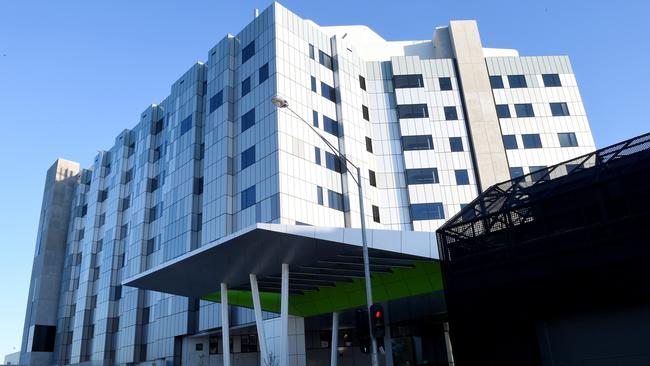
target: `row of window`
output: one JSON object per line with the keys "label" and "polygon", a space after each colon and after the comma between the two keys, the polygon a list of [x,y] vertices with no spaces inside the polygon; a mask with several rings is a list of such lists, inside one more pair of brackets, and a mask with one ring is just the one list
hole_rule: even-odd
{"label": "row of window", "polygon": [[[325,83],[321,81],[320,86],[321,91],[321,95],[325,98],[335,103],[336,103],[336,93],[335,88],[332,87]],[[317,89],[317,82],[315,77],[311,76],[311,88],[312,92],[318,92]]]}
{"label": "row of window", "polygon": [[[404,151],[430,150],[434,150],[433,140],[431,135],[413,135],[409,136],[402,136],[402,146]],[[464,148],[463,141],[461,137],[449,137],[450,151],[453,152],[460,152],[465,151]]]}
{"label": "row of window", "polygon": [[[420,88],[424,87],[423,75],[419,74],[410,74],[406,75],[395,75],[393,78],[393,84],[395,89],[406,88]],[[441,91],[453,90],[451,79],[450,77],[439,77],[438,80]]]}
{"label": "row of window", "polygon": [[[258,85],[260,85],[269,78],[269,67],[268,63],[266,63],[260,67],[258,71]],[[251,91],[252,87],[252,75],[242,81],[241,86],[241,97],[245,96]],[[212,106],[211,108],[210,114],[212,111]]]}
{"label": "row of window", "polygon": [[[526,80],[525,75],[507,75],[507,77],[510,88],[527,88],[528,86]],[[542,74],[543,83],[545,87],[560,87],[562,86],[560,78],[558,74]],[[492,89],[501,89],[505,88],[503,81],[502,75],[491,75],[490,78],[490,82]]]}
{"label": "row of window", "polygon": [[[417,169],[406,169],[406,182],[408,185],[431,184],[436,184],[440,182],[437,168],[421,168]],[[468,170],[464,169],[458,169],[454,170],[456,185],[470,185]]]}
{"label": "row of window", "polygon": [[[402,105],[397,105],[397,115],[399,119],[420,118],[429,118],[428,108],[427,104],[404,104]],[[445,120],[458,120],[458,115],[456,106],[446,106],[442,109],[444,110]]]}
{"label": "row of window", "polygon": [[[518,118],[535,117],[534,109],[532,104],[528,103],[523,103],[519,104],[514,104],[516,116]],[[553,116],[569,116],[570,114],[569,109],[567,103],[563,102],[549,103],[552,115]],[[496,109],[498,118],[511,118],[510,108],[508,104],[497,104]]]}
{"label": "row of window", "polygon": [[[524,150],[525,149],[543,148],[542,142],[539,134],[522,134],[521,136]],[[577,140],[575,133],[571,132],[565,133],[559,133],[557,134],[560,145],[560,147],[575,147],[579,146]],[[512,150],[520,148],[517,141],[516,135],[503,135],[503,140],[504,146],[506,150]]]}

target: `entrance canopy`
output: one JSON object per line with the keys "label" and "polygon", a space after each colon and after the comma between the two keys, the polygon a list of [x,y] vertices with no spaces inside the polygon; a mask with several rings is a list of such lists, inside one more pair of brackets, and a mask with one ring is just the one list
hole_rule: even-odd
{"label": "entrance canopy", "polygon": [[[357,229],[271,224],[258,224],[203,246],[124,281],[123,285],[217,302],[221,302],[220,283],[227,283],[229,304],[253,308],[249,274],[256,274],[263,311],[280,312],[281,264],[289,264],[289,314],[300,316],[310,316],[362,306],[366,304],[363,264],[361,230]],[[367,237],[371,267],[374,302],[378,302],[429,293],[443,289],[435,234],[424,232],[377,230],[368,229]]]}

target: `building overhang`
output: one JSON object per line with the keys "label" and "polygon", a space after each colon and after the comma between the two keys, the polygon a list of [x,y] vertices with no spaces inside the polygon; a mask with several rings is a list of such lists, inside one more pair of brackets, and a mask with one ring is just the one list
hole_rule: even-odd
{"label": "building overhang", "polygon": [[[280,311],[280,280],[282,263],[289,263],[289,313],[298,316],[311,316],[365,305],[365,287],[363,277],[362,238],[360,229],[337,228],[259,223],[143,272],[124,281],[123,285],[149,290],[219,302],[221,301],[220,284],[227,283],[229,304],[252,308],[249,274],[255,274],[259,285],[262,310],[274,312]],[[425,232],[379,230],[369,229],[367,235],[372,276],[373,298],[375,303],[434,292],[443,289],[435,234]]]}

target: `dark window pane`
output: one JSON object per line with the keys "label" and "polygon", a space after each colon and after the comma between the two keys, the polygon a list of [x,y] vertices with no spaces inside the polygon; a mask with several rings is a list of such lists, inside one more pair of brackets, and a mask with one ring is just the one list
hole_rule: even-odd
{"label": "dark window pane", "polygon": [[529,117],[533,117],[535,116],[532,104],[526,103],[528,104],[515,104],[515,106],[516,116],[520,118]]}
{"label": "dark window pane", "polygon": [[577,147],[578,145],[577,139],[575,133],[558,133],[559,142],[561,147]]}
{"label": "dark window pane", "polygon": [[559,103],[550,103],[550,105],[551,111],[553,116],[568,116],[570,115],[567,103],[561,102],[557,102]]}
{"label": "dark window pane", "polygon": [[518,149],[518,145],[517,143],[516,136],[514,135],[503,135],[503,141],[504,147],[507,151],[508,150]]}
{"label": "dark window pane", "polygon": [[360,75],[359,74],[359,79],[360,87],[362,90],[366,90],[366,81],[364,77]]}
{"label": "dark window pane", "polygon": [[313,126],[318,127],[319,125],[319,118],[318,113],[317,111],[313,111]]}
{"label": "dark window pane", "polygon": [[241,132],[243,132],[251,127],[255,124],[255,110],[254,108],[243,115],[242,114],[241,121]]}
{"label": "dark window pane", "polygon": [[269,78],[269,67],[268,63],[266,63],[260,67],[258,75],[258,84],[260,84]]}
{"label": "dark window pane", "polygon": [[340,135],[339,123],[336,121],[324,115],[323,116],[323,127],[325,131],[335,136],[339,137]]}
{"label": "dark window pane", "polygon": [[35,324],[34,327],[32,337],[32,347],[31,352],[54,352],[54,347],[56,332],[56,326],[48,325],[43,325]]}
{"label": "dark window pane", "polygon": [[521,167],[510,167],[510,175],[512,179],[519,177],[524,175],[523,168]]}
{"label": "dark window pane", "polygon": [[375,187],[377,186],[376,181],[376,174],[373,170],[369,170],[369,181],[370,185]]}
{"label": "dark window pane", "polygon": [[246,46],[242,49],[242,64],[246,62],[249,59],[255,54],[255,41],[252,41]]}
{"label": "dark window pane", "polygon": [[441,77],[439,78],[440,90],[446,91],[447,90],[452,90],[452,86],[451,79],[448,77]]}
{"label": "dark window pane", "polygon": [[558,87],[562,86],[560,78],[558,74],[543,74],[542,76],[545,88],[546,87]]}
{"label": "dark window pane", "polygon": [[534,181],[543,181],[550,180],[550,178],[548,170],[546,166],[530,166],[529,169],[531,175],[531,179]]}
{"label": "dark window pane", "polygon": [[439,180],[437,168],[424,168],[420,169],[406,169],[406,183],[410,185],[425,184],[432,184],[439,183]]}
{"label": "dark window pane", "polygon": [[413,221],[421,220],[445,219],[443,204],[439,202],[431,203],[411,204],[411,217]]}
{"label": "dark window pane", "polygon": [[332,57],[320,50],[319,51],[319,63],[324,66],[331,70],[333,70],[333,62]]}
{"label": "dark window pane", "polygon": [[249,93],[251,89],[251,79],[252,78],[248,77],[242,81],[241,88],[241,95],[242,97]]}
{"label": "dark window pane", "polygon": [[370,137],[365,137],[366,149],[368,152],[373,153],[373,150],[372,141]]}
{"label": "dark window pane", "polygon": [[372,205],[372,209],[373,221],[379,223],[380,223],[380,217],[379,210],[378,206]]}
{"label": "dark window pane", "polygon": [[222,90],[210,98],[210,107],[209,112],[211,113],[218,108],[223,104],[223,90]]}
{"label": "dark window pane", "polygon": [[527,86],[526,80],[524,75],[509,75],[508,78],[510,88],[526,88]]}
{"label": "dark window pane", "polygon": [[242,151],[241,160],[241,170],[243,170],[249,166],[255,163],[255,146],[253,146],[248,149],[243,152]]}
{"label": "dark window pane", "polygon": [[542,144],[541,142],[540,135],[538,134],[523,134],[522,136],[523,144],[525,149],[536,148],[542,148]]}
{"label": "dark window pane", "polygon": [[189,116],[180,123],[180,134],[181,136],[187,132],[192,128],[192,115]]}
{"label": "dark window pane", "polygon": [[311,44],[309,44],[309,56],[311,59],[315,59],[315,50],[313,45]]}
{"label": "dark window pane", "polygon": [[256,202],[256,192],[255,185],[252,186],[242,191],[241,196],[241,210],[243,210],[255,204]]}
{"label": "dark window pane", "polygon": [[341,159],[335,155],[332,154],[328,152],[325,152],[326,156],[326,168],[327,168],[333,171],[340,173],[342,172],[342,166]]}
{"label": "dark window pane", "polygon": [[397,112],[398,118],[402,119],[411,118],[427,118],[429,117],[427,105],[425,104],[410,104],[406,105],[397,105]]}
{"label": "dark window pane", "polygon": [[334,191],[328,190],[328,207],[341,211],[344,211],[344,204],[343,195]]}
{"label": "dark window pane", "polygon": [[311,77],[311,88],[312,92],[317,92],[317,85],[316,78],[312,76]]}
{"label": "dark window pane", "polygon": [[394,83],[394,88],[417,88],[424,87],[423,79],[422,75],[418,74],[411,75],[395,75],[393,79]]}
{"label": "dark window pane", "polygon": [[315,162],[316,164],[321,165],[321,153],[320,148],[316,147],[315,148]]}
{"label": "dark window pane", "polygon": [[402,136],[403,151],[420,150],[433,150],[434,148],[431,135],[415,135],[413,136]]}
{"label": "dark window pane", "polygon": [[159,133],[163,130],[164,126],[164,118],[161,118],[152,125],[151,133],[155,135]]}
{"label": "dark window pane", "polygon": [[504,87],[504,85],[503,80],[501,75],[493,75],[495,76],[490,76],[490,82],[492,89],[503,89]]}
{"label": "dark window pane", "polygon": [[452,152],[459,152],[464,151],[464,149],[463,142],[461,137],[450,137],[449,140],[450,144],[450,148]]}
{"label": "dark window pane", "polygon": [[321,82],[321,92],[322,96],[329,100],[333,102],[336,102],[336,93],[334,88],[323,82]]}
{"label": "dark window pane", "polygon": [[362,115],[365,120],[370,121],[369,116],[369,110],[367,106],[363,105],[362,106]]}
{"label": "dark window pane", "polygon": [[460,170],[455,170],[455,174],[456,182],[457,185],[469,185],[470,183],[469,178],[468,171],[464,169]]}
{"label": "dark window pane", "polygon": [[445,120],[458,120],[457,110],[455,106],[448,106],[444,107]]}
{"label": "dark window pane", "polygon": [[511,116],[510,112],[509,107],[507,104],[503,104],[501,105],[496,105],[496,110],[498,118],[510,118]]}
{"label": "dark window pane", "polygon": [[317,201],[319,205],[323,205],[324,203],[323,188],[319,186],[317,186]]}

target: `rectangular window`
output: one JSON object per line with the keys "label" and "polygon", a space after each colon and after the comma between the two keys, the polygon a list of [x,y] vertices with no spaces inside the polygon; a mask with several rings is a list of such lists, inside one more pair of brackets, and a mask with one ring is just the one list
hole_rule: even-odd
{"label": "rectangular window", "polygon": [[319,205],[324,205],[324,199],[323,192],[323,188],[319,186],[317,186],[317,201]]}
{"label": "rectangular window", "polygon": [[360,88],[365,91],[366,89],[366,81],[364,77],[360,75],[359,74],[359,78]]}
{"label": "rectangular window", "polygon": [[468,172],[465,168],[460,170],[455,170],[455,174],[456,182],[457,185],[468,185],[470,184]]}
{"label": "rectangular window", "polygon": [[558,74],[544,74],[542,75],[544,86],[547,87],[560,87],[562,86],[560,78]]}
{"label": "rectangular window", "polygon": [[378,206],[372,205],[372,209],[373,221],[379,223],[380,223],[380,217],[379,210]]}
{"label": "rectangular window", "polygon": [[324,115],[323,116],[323,129],[327,132],[335,136],[339,137],[340,135],[339,123],[336,121]]}
{"label": "rectangular window", "polygon": [[510,167],[510,170],[509,168],[511,178],[514,179],[524,175],[523,168],[524,167]]}
{"label": "rectangular window", "polygon": [[369,170],[369,182],[371,186],[375,187],[377,186],[376,179],[376,174],[373,170]]}
{"label": "rectangular window", "polygon": [[499,105],[496,105],[496,110],[498,119],[499,118],[511,118],[511,116],[508,104],[503,104]]}
{"label": "rectangular window", "polygon": [[100,190],[98,193],[98,197],[97,201],[99,202],[103,202],[107,199],[108,195],[108,190]]}
{"label": "rectangular window", "polygon": [[156,191],[159,187],[159,180],[158,175],[157,177],[151,178],[148,180],[148,184],[147,191],[150,193]]}
{"label": "rectangular window", "polygon": [[532,104],[528,103],[524,103],[526,104],[517,104],[513,105],[515,106],[516,115],[518,118],[533,117],[535,116]]}
{"label": "rectangular window", "polygon": [[575,133],[570,132],[572,133],[558,133],[559,142],[561,147],[577,147],[578,145],[577,139]]}
{"label": "rectangular window", "polygon": [[444,107],[445,120],[458,120],[457,110],[455,106],[448,106]]}
{"label": "rectangular window", "polygon": [[123,181],[123,184],[129,183],[133,178],[133,168],[132,168],[125,172],[124,173],[123,178],[122,183]]}
{"label": "rectangular window", "polygon": [[444,91],[448,90],[452,90],[452,86],[451,79],[450,77],[442,77],[438,78],[440,86],[440,90]]}
{"label": "rectangular window", "polygon": [[460,152],[464,151],[464,149],[463,142],[461,137],[450,137],[449,140],[450,146],[450,150],[453,152]]}
{"label": "rectangular window", "polygon": [[542,148],[542,146],[541,139],[539,134],[524,134],[522,135],[523,145],[525,149],[538,148]]}
{"label": "rectangular window", "polygon": [[510,87],[511,88],[526,88],[527,86],[526,79],[524,75],[510,75],[508,76],[508,80]]}
{"label": "rectangular window", "polygon": [[33,328],[32,345],[31,352],[52,352],[54,351],[56,332],[56,326],[50,325],[45,325],[35,324]]}
{"label": "rectangular window", "polygon": [[344,206],[343,195],[334,191],[328,190],[328,207],[341,211],[344,211]]}
{"label": "rectangular window", "polygon": [[503,80],[501,75],[492,75],[494,76],[490,76],[490,80],[491,88],[494,89],[503,89],[504,87],[504,85]]}
{"label": "rectangular window", "polygon": [[373,149],[372,140],[371,138],[366,136],[365,139],[366,148],[367,152],[373,153]]}
{"label": "rectangular window", "polygon": [[254,108],[242,115],[241,120],[241,132],[243,132],[251,127],[255,124],[255,110]]}
{"label": "rectangular window", "polygon": [[342,166],[341,159],[338,157],[328,152],[325,152],[326,156],[326,168],[330,169],[331,170],[340,173],[342,172]]}
{"label": "rectangular window", "polygon": [[250,166],[255,163],[255,146],[253,146],[242,152],[241,157],[241,170],[243,170],[249,166]]}
{"label": "rectangular window", "polygon": [[187,132],[192,129],[192,115],[189,116],[180,123],[180,136],[184,135]]}
{"label": "rectangular window", "polygon": [[420,169],[406,169],[406,182],[408,185],[429,184],[434,184],[439,183],[439,178],[437,168],[422,168]]}
{"label": "rectangular window", "polygon": [[403,151],[423,150],[433,150],[434,148],[431,135],[414,135],[412,136],[403,136],[402,139]]}
{"label": "rectangular window", "polygon": [[195,195],[200,195],[203,193],[204,179],[203,177],[198,177],[200,178],[194,178],[193,181],[193,189],[192,193]]}
{"label": "rectangular window", "polygon": [[317,92],[317,85],[316,78],[312,76],[311,77],[311,91],[313,92]]}
{"label": "rectangular window", "polygon": [[223,90],[221,90],[213,96],[210,99],[209,113],[213,112],[223,104]]}
{"label": "rectangular window", "polygon": [[393,79],[395,89],[400,88],[417,88],[424,87],[423,77],[419,74],[413,74],[411,75],[395,75]]}
{"label": "rectangular window", "polygon": [[254,205],[256,202],[256,189],[255,185],[252,186],[242,191],[241,196],[241,210],[243,210],[249,207]]}
{"label": "rectangular window", "polygon": [[407,105],[397,105],[397,114],[399,119],[416,118],[427,118],[429,117],[427,105],[425,104],[409,104]]}
{"label": "rectangular window", "polygon": [[311,59],[315,59],[315,50],[313,45],[311,44],[309,44],[309,56]]}
{"label": "rectangular window", "polygon": [[444,209],[441,202],[434,202],[436,203],[431,203],[411,204],[411,218],[413,221],[420,220],[424,220],[445,219]]}
{"label": "rectangular window", "polygon": [[319,51],[319,63],[324,66],[331,70],[333,70],[333,61],[331,56],[320,50]]}
{"label": "rectangular window", "polygon": [[529,169],[530,175],[532,180],[535,181],[543,181],[550,180],[549,172],[546,166],[530,166]]}
{"label": "rectangular window", "polygon": [[323,82],[321,82],[321,95],[327,99],[331,101],[336,103],[336,95],[335,88],[334,88]]}
{"label": "rectangular window", "polygon": [[362,106],[362,115],[365,120],[370,121],[369,116],[369,110],[367,106],[363,105]]}
{"label": "rectangular window", "polygon": [[119,210],[119,211],[123,211],[127,210],[130,206],[130,195],[126,197],[121,199]]}
{"label": "rectangular window", "polygon": [[152,134],[156,135],[162,131],[164,127],[164,118],[161,118],[161,119],[155,122],[152,127]]}
{"label": "rectangular window", "polygon": [[250,76],[248,77],[242,81],[241,86],[241,95],[242,97],[249,93],[251,89],[251,78]]}
{"label": "rectangular window", "polygon": [[567,103],[563,102],[559,102],[557,103],[550,103],[550,105],[551,111],[553,116],[568,116],[570,115]]}
{"label": "rectangular window", "polygon": [[511,150],[518,149],[518,145],[516,137],[516,135],[503,135],[503,140],[504,148],[507,150]]}
{"label": "rectangular window", "polygon": [[318,127],[319,127],[319,118],[318,113],[317,111],[313,111],[313,126]]}
{"label": "rectangular window", "polygon": [[315,162],[317,165],[321,165],[321,153],[320,148],[316,147],[315,148]]}
{"label": "rectangular window", "polygon": [[243,48],[241,54],[242,54],[241,59],[242,57],[242,64],[244,63],[252,57],[255,53],[255,41],[251,41],[248,45]]}
{"label": "rectangular window", "polygon": [[266,63],[260,67],[258,73],[258,84],[260,84],[262,83],[269,78],[269,67],[268,63]]}

